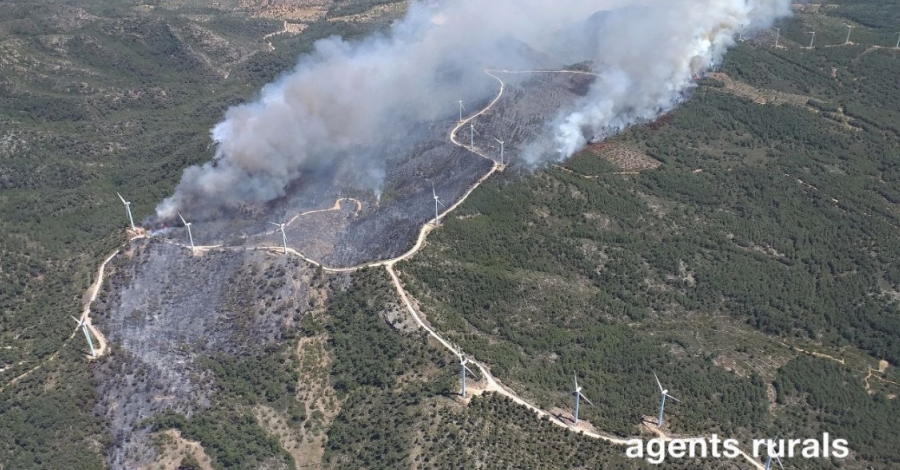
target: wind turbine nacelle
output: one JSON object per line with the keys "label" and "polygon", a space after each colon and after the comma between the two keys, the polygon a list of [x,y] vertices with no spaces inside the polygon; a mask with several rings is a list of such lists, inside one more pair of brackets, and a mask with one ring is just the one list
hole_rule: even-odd
{"label": "wind turbine nacelle", "polygon": [[663,395],[668,395],[668,390],[664,390],[660,393]]}

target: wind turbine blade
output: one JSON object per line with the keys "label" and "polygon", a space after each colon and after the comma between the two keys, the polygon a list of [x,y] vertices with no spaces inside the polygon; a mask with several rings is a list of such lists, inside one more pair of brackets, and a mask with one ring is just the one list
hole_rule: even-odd
{"label": "wind turbine blade", "polygon": [[116,193],[118,197],[119,197],[123,204],[127,204],[127,202],[117,191]]}
{"label": "wind turbine blade", "polygon": [[666,394],[666,397],[680,403],[682,401],[668,394]]}
{"label": "wind turbine blade", "polygon": [[443,207],[446,207],[444,203],[443,203],[438,199],[435,200],[439,203],[437,204],[439,204]]}
{"label": "wind turbine blade", "polygon": [[586,396],[579,392],[579,394],[586,402],[592,406],[594,406],[593,404]]}
{"label": "wind turbine blade", "polygon": [[465,370],[469,372],[470,374],[475,375],[475,373],[470,369],[466,366],[464,365]]}
{"label": "wind turbine blade", "polygon": [[653,373],[659,388],[659,389],[661,393],[664,389],[661,384],[657,376],[654,371],[654,373]]}
{"label": "wind turbine blade", "polygon": [[281,224],[270,222],[268,223],[270,224],[280,228],[281,226]]}
{"label": "wind turbine blade", "polygon": [[181,220],[186,227],[187,223],[183,217],[180,213],[179,211],[178,215]]}
{"label": "wind turbine blade", "polygon": [[73,316],[70,317],[80,326],[82,322],[78,319]]}
{"label": "wind turbine blade", "polygon": [[505,143],[499,139],[495,138],[497,137],[492,137],[493,139],[502,145],[503,144]]}
{"label": "wind turbine blade", "polygon": [[784,467],[779,457],[778,456],[774,456],[775,459],[781,469],[784,470]]}
{"label": "wind turbine blade", "polygon": [[578,387],[577,376],[577,372],[573,371],[574,379],[575,388],[577,391]]}

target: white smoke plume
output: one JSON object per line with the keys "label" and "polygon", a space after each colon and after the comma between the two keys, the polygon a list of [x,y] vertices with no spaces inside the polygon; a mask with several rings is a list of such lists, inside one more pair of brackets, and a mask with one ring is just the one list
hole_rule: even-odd
{"label": "white smoke plume", "polygon": [[401,135],[414,122],[452,116],[458,99],[480,100],[496,92],[496,82],[484,81],[483,67],[530,68],[538,54],[522,53],[522,42],[535,51],[573,63],[590,60],[599,76],[586,97],[572,110],[555,110],[560,113],[553,136],[544,136],[543,150],[525,157],[563,159],[577,151],[590,140],[608,135],[636,122],[650,120],[674,107],[693,84],[693,77],[717,65],[742,28],[750,31],[769,27],[774,20],[790,12],[790,0],[468,0],[412,1],[408,14],[387,32],[353,44],[334,37],[317,42],[314,52],[301,58],[295,69],[263,89],[257,101],[231,108],[211,133],[218,149],[214,161],[186,169],[174,194],[157,206],[159,218],[174,218],[176,211],[203,206],[205,210],[268,202],[284,195],[289,185],[302,176],[334,175],[333,166],[352,168],[350,178],[359,187],[377,189],[383,177],[385,158],[374,149],[389,136]]}
{"label": "white smoke plume", "polygon": [[594,59],[602,64],[597,71],[600,75],[588,95],[579,105],[580,109],[565,116],[559,123],[555,137],[558,154],[566,158],[582,148],[590,138],[598,139],[619,131],[636,122],[649,121],[672,109],[694,82],[696,77],[719,65],[728,47],[733,46],[740,29],[754,30],[769,27],[774,20],[790,13],[790,2],[774,0],[678,0],[610,11],[594,23],[596,34],[595,41],[599,46]]}

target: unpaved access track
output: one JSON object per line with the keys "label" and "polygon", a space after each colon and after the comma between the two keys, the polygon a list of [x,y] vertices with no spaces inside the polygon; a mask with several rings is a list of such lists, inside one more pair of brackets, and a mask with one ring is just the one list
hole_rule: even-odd
{"label": "unpaved access track", "polygon": [[[95,347],[96,357],[87,356],[92,360],[104,356],[108,351],[107,342],[103,334],[92,325],[90,317],[90,310],[91,306],[96,299],[102,286],[106,267],[111,260],[120,253],[118,249],[104,260],[98,269],[95,281],[89,288],[85,295],[84,308],[79,318],[79,322],[84,322],[87,326],[92,335],[97,341]],[[0,388],[0,393],[13,386],[32,373],[58,357],[59,352],[58,350],[34,367],[14,378],[8,383],[4,387]],[[76,326],[71,334],[65,341],[71,340],[78,334],[80,327]]]}

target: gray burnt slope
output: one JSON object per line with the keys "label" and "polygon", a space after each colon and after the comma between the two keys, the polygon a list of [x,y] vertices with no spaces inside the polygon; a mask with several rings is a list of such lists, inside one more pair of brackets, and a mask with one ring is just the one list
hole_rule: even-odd
{"label": "gray burnt slope", "polygon": [[154,241],[136,241],[130,250],[113,261],[104,291],[94,310],[94,322],[112,344],[111,354],[94,370],[100,399],[97,412],[107,420],[113,438],[107,459],[112,468],[133,468],[151,463],[157,454],[150,440],[149,428],[141,422],[169,409],[189,416],[214,401],[215,377],[200,364],[202,358],[223,355],[237,357],[264,353],[266,346],[283,340],[283,333],[294,328],[303,314],[313,307],[309,289],[315,272],[291,259],[277,258],[260,251],[227,251],[210,253],[202,257],[191,257],[186,249],[170,244]]}
{"label": "gray burnt slope", "polygon": [[[339,239],[333,254],[325,259],[326,264],[334,266],[349,266],[399,256],[413,244],[422,224],[434,218],[434,203],[432,197],[432,183],[440,199],[448,206],[460,198],[494,163],[449,141],[449,128],[445,126],[443,134],[433,129],[433,139],[422,143],[391,169],[388,178],[390,199],[362,218],[351,223]],[[551,135],[551,124],[561,110],[571,108],[577,99],[584,95],[595,77],[590,75],[571,73],[540,73],[518,74],[496,72],[507,84],[506,91],[496,105],[475,120],[475,147],[481,153],[499,162],[499,146],[494,138],[506,141],[505,161],[515,166],[520,164],[518,157],[527,146],[537,141],[548,141]],[[472,139],[467,125],[457,132],[457,141],[466,144]]]}

